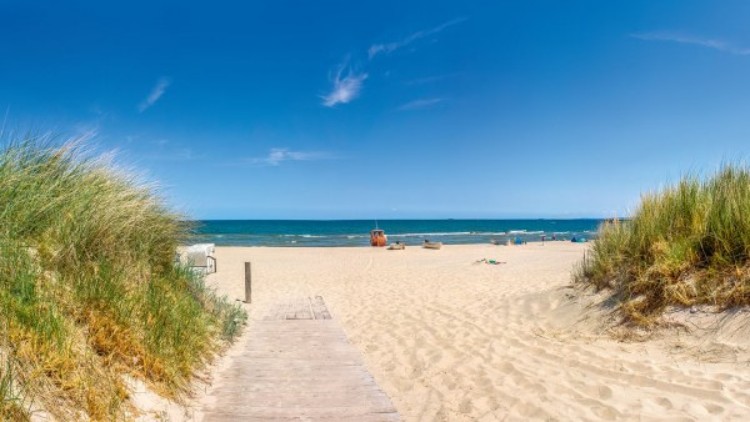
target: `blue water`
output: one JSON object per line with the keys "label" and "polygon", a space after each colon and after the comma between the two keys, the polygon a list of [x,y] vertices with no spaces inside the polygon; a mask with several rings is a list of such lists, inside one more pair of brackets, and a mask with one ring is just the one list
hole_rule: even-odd
{"label": "blue water", "polygon": [[[554,236],[560,240],[568,240],[574,237],[593,238],[602,220],[594,219],[554,220],[535,220],[378,220],[378,227],[384,230],[390,242],[400,241],[410,245],[421,244],[423,240],[438,241],[448,244],[466,244],[487,243],[493,240],[503,242],[518,237],[525,241],[540,241],[543,234],[548,241]],[[206,242],[226,246],[369,246],[369,231],[376,227],[373,220],[308,221],[300,220],[204,220],[195,222],[196,226],[191,242]]]}

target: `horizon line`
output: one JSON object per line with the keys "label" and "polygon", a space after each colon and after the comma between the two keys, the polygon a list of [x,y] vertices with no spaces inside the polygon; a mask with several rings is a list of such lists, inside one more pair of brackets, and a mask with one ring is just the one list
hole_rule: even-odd
{"label": "horizon line", "polygon": [[[515,217],[511,218],[376,218],[283,218],[203,218],[187,219],[182,221],[448,221],[453,220],[492,221],[505,220],[509,221],[518,220],[608,220],[613,220],[613,217],[564,217],[560,218],[546,217]],[[618,220],[626,220],[631,218],[629,217],[617,217]]]}

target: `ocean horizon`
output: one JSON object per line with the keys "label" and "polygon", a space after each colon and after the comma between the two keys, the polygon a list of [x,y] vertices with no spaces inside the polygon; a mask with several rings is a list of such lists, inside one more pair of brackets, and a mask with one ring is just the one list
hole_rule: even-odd
{"label": "ocean horizon", "polygon": [[189,241],[195,243],[214,243],[219,246],[329,247],[356,246],[369,246],[369,231],[377,227],[384,230],[390,242],[399,241],[408,245],[419,245],[426,239],[451,244],[479,244],[493,241],[504,242],[518,238],[526,242],[535,242],[543,239],[569,241],[572,237],[590,239],[596,236],[597,228],[605,219],[428,219],[370,220],[197,220],[191,221],[195,226]]}

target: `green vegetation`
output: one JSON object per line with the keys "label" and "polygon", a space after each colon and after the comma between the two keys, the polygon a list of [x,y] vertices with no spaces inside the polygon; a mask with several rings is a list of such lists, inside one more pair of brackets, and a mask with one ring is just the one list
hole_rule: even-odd
{"label": "green vegetation", "polygon": [[88,158],[77,146],[53,147],[32,139],[6,145],[0,152],[0,364],[0,420],[19,420],[28,417],[30,408],[41,408],[62,420],[84,419],[109,420],[133,417],[122,375],[126,374],[144,380],[157,392],[176,399],[188,391],[191,377],[214,353],[237,334],[246,317],[243,311],[207,289],[200,277],[174,263],[176,248],[190,230],[177,215],[166,209],[152,189],[115,170],[105,161]]}
{"label": "green vegetation", "polygon": [[644,196],[632,219],[624,222],[607,222],[601,227],[598,239],[594,241],[587,259],[580,266],[575,276],[577,281],[593,286],[597,289],[613,289],[627,322],[643,326],[654,324],[662,312],[669,306],[688,307],[695,305],[712,305],[724,308],[750,304],[750,168],[739,166],[727,166],[705,181],[695,177],[685,177],[679,183],[660,192]]}

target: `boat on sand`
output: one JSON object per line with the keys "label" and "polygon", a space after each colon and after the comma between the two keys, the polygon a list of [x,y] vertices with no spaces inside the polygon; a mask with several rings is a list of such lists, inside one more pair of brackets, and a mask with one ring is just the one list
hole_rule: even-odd
{"label": "boat on sand", "polygon": [[370,242],[371,246],[382,247],[386,246],[387,242],[387,238],[383,229],[375,229],[371,230],[370,235]]}
{"label": "boat on sand", "polygon": [[427,240],[425,240],[423,244],[423,247],[427,249],[433,249],[438,250],[436,249],[441,249],[442,245],[442,242],[431,242]]}

